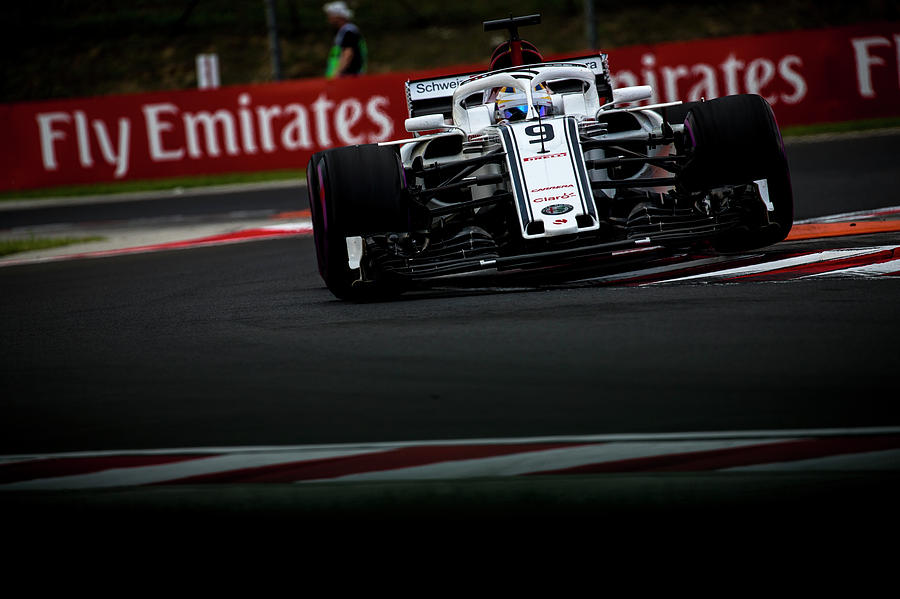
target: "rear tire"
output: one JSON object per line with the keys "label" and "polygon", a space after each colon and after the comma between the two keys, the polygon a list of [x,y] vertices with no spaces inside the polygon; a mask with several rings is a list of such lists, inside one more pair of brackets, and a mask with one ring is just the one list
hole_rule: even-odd
{"label": "rear tire", "polygon": [[728,185],[738,185],[762,179],[767,179],[770,200],[774,207],[774,212],[768,214],[768,222],[748,223],[747,227],[729,232],[714,242],[717,248],[727,251],[737,251],[761,247],[782,241],[788,235],[793,223],[793,195],[788,165],[780,132],[770,105],[760,95],[744,94],[724,97],[694,104],[688,113],[685,122],[685,147],[691,158],[679,176],[680,184],[690,191],[698,192]]}
{"label": "rear tire", "polygon": [[367,272],[367,280],[361,281],[361,270],[349,268],[346,238],[376,233],[403,232],[409,229],[407,200],[403,170],[398,155],[390,148],[370,144],[330,149],[313,155],[307,166],[307,183],[319,272],[329,290],[340,299],[358,301],[377,299],[396,292],[399,287],[375,272]]}

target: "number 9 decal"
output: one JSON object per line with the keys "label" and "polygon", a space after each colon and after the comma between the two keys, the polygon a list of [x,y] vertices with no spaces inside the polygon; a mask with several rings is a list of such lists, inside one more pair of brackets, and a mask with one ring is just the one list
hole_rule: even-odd
{"label": "number 9 decal", "polygon": [[555,138],[555,133],[553,127],[548,124],[539,124],[537,125],[532,125],[525,128],[525,133],[531,137],[536,137],[539,139],[530,140],[530,143],[534,144],[549,141]]}

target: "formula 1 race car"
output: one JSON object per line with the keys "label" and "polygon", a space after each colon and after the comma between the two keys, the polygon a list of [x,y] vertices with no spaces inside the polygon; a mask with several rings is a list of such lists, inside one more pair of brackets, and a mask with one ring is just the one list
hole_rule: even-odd
{"label": "formula 1 race car", "polygon": [[[783,241],[793,224],[793,202],[789,171],[780,134],[769,104],[759,95],[734,95],[700,102],[634,105],[651,97],[649,85],[613,89],[606,54],[545,63],[535,47],[518,37],[518,26],[540,23],[540,14],[485,22],[484,30],[508,29],[511,38],[495,50],[489,71],[406,82],[410,118],[405,121],[412,138],[383,143],[336,148],[314,154],[307,167],[307,179],[319,270],[328,288],[340,299],[366,300],[465,275],[573,271],[683,248],[698,247],[721,252],[742,251]],[[682,122],[670,123],[669,113],[681,113]]]}

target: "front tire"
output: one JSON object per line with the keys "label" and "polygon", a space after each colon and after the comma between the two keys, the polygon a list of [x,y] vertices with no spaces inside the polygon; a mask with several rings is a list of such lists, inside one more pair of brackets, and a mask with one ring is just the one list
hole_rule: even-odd
{"label": "front tire", "polygon": [[751,223],[716,240],[715,247],[725,251],[738,251],[771,245],[785,239],[793,225],[793,196],[789,169],[780,132],[770,105],[760,95],[742,94],[696,103],[687,114],[684,132],[686,150],[691,157],[679,176],[680,184],[690,191],[697,192],[724,186],[746,184],[763,179],[767,180],[769,198],[775,210],[767,214],[762,223]]}
{"label": "front tire", "polygon": [[319,272],[329,290],[341,300],[365,301],[379,298],[396,291],[397,286],[377,273],[364,273],[364,269],[351,269],[348,263],[347,237],[379,233],[407,231],[409,227],[408,207],[403,170],[398,155],[390,148],[371,144],[330,149],[313,155],[307,166],[307,183]]}

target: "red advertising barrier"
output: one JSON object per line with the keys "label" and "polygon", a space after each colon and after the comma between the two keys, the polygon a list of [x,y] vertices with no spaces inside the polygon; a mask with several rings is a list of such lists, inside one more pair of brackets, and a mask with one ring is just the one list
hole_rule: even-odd
{"label": "red advertising barrier", "polygon": [[[330,81],[319,79],[229,87],[212,90],[192,90],[0,105],[0,120],[4,142],[0,148],[0,189],[10,190],[71,184],[233,172],[303,168],[313,152],[334,146],[383,141],[407,136],[402,124],[407,115],[403,83],[410,78],[483,69],[478,65],[437,71],[370,76]],[[648,84],[654,87],[657,101],[691,100],[737,93],[759,93],[771,103],[781,126],[900,115],[900,23],[880,23],[862,26],[620,48],[609,53],[616,86]]]}
{"label": "red advertising barrier", "polygon": [[8,141],[2,148],[2,188],[19,189],[41,186],[231,172],[304,168],[313,152],[335,146],[384,141],[400,135],[407,112],[403,86],[407,75],[386,75],[342,80],[300,80],[276,84],[233,86],[211,90],[196,90],[114,96],[0,106],[0,119]]}
{"label": "red advertising barrier", "polygon": [[900,115],[900,23],[878,23],[867,25],[832,29],[771,34],[621,48],[610,53],[610,64],[616,87],[631,85],[652,85],[656,101],[695,100],[739,93],[754,93],[764,96],[771,105],[781,126],[834,122]]}

